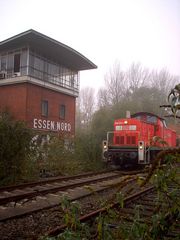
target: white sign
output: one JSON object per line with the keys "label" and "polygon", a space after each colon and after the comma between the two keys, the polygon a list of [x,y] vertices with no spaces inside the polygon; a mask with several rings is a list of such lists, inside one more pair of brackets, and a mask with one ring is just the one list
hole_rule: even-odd
{"label": "white sign", "polygon": [[33,128],[38,129],[46,130],[57,131],[67,132],[71,132],[71,124],[69,123],[63,122],[59,122],[48,120],[36,119],[36,117],[33,121]]}
{"label": "white sign", "polygon": [[136,125],[118,125],[120,126],[115,126],[115,130],[117,131],[126,130],[134,130],[135,132],[136,128]]}

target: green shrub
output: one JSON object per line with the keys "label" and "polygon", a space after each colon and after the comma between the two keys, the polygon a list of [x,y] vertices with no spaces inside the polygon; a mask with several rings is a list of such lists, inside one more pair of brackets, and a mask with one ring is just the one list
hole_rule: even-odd
{"label": "green shrub", "polygon": [[27,128],[24,122],[18,121],[14,121],[11,116],[7,112],[3,112],[0,116],[0,176],[1,184],[14,183],[24,178],[26,174],[31,175],[31,171],[35,168],[29,168],[30,164],[30,158],[32,161],[32,157],[34,152],[34,148],[31,141],[33,135],[31,130]]}

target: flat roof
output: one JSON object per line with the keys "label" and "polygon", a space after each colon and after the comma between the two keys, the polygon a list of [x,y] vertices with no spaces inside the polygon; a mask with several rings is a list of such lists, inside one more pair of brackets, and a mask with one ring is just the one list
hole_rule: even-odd
{"label": "flat roof", "polygon": [[92,62],[84,56],[75,50],[60,42],[51,38],[32,29],[29,30],[19,34],[0,42],[0,51],[8,51],[16,48],[27,46],[27,45],[34,50],[44,55],[48,58],[50,58],[62,65],[71,69],[79,71],[81,70],[85,70],[94,69],[98,67]]}

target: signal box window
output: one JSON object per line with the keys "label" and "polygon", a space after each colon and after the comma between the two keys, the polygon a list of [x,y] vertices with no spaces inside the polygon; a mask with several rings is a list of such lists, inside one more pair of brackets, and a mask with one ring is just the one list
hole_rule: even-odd
{"label": "signal box window", "polygon": [[6,71],[6,65],[7,61],[6,56],[2,56],[0,60],[1,64],[0,65],[0,70],[2,71]]}
{"label": "signal box window", "polygon": [[42,116],[43,116],[47,117],[48,115],[48,101],[44,100],[42,102],[42,107],[41,105],[42,111]]}
{"label": "signal box window", "polygon": [[20,72],[20,54],[15,54],[14,57],[14,72],[17,73],[15,72]]}
{"label": "signal box window", "polygon": [[65,110],[65,105],[60,105],[60,119],[65,119],[65,112],[66,108]]}

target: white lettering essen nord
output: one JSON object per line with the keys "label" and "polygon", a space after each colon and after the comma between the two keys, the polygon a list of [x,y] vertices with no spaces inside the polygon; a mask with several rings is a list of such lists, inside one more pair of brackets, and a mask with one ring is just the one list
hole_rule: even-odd
{"label": "white lettering essen nord", "polygon": [[62,122],[58,122],[49,120],[45,120],[34,118],[33,121],[33,128],[38,129],[44,129],[54,131],[58,131],[71,132],[71,125],[70,123]]}

